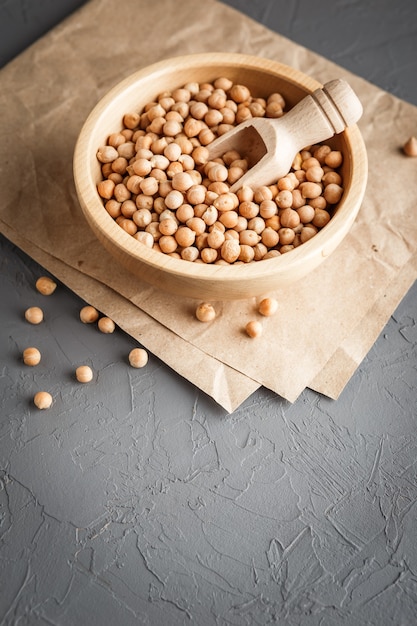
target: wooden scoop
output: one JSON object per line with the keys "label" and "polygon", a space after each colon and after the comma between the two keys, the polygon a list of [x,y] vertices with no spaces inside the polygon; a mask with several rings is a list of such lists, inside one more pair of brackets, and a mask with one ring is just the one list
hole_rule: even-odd
{"label": "wooden scoop", "polygon": [[240,124],[230,131],[221,136],[208,146],[209,158],[213,159],[221,156],[230,150],[237,150],[243,158],[248,160],[250,169],[236,182],[231,186],[230,191],[234,192],[243,186],[255,187],[272,184],[288,173],[296,154],[305,147],[328,139],[358,121],[362,114],[362,105],[351,87],[343,80],[337,79],[326,83],[323,87],[306,96],[282,117],[278,119],[255,117]]}

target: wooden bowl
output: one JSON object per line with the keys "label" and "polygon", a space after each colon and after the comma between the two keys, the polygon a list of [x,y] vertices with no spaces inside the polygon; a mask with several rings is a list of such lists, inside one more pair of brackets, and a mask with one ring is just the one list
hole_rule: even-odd
{"label": "wooden bowl", "polygon": [[225,300],[242,299],[262,295],[291,284],[313,270],[332,253],[348,232],[357,216],[365,191],[367,176],[367,154],[359,128],[354,125],[328,142],[344,154],[342,170],[344,191],[343,197],[329,223],[311,239],[293,250],[276,258],[238,265],[227,266],[196,263],[174,258],[145,246],[124,231],[106,211],[95,187],[101,178],[100,166],[96,157],[97,149],[106,143],[108,135],[122,129],[122,117],[127,112],[141,109],[161,92],[175,89],[189,82],[210,82],[221,76],[226,76],[235,82],[247,85],[255,96],[264,97],[275,91],[282,93],[289,108],[309,93],[322,86],[319,82],[295,69],[271,60],[239,54],[212,53],[183,56],[162,61],[138,71],[115,86],[99,102],[90,114],[82,128],[76,145],[74,157],[74,178],[80,204],[87,221],[100,241],[122,267],[146,282],[177,295],[206,300]]}

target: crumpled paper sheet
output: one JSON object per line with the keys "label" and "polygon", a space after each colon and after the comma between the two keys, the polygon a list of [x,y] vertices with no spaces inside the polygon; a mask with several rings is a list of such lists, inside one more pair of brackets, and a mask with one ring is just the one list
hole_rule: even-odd
{"label": "crumpled paper sheet", "polygon": [[[66,283],[81,296],[88,282],[87,299],[94,305],[107,286],[106,308],[118,294],[114,320],[179,373],[212,396],[230,412],[261,384],[293,402],[307,385],[336,399],[416,276],[414,256],[417,250],[417,230],[413,213],[417,188],[415,161],[403,156],[399,147],[416,130],[417,109],[216,1],[197,3],[187,0],[181,3],[122,0],[116,8],[109,0],[93,0],[1,71],[3,88],[0,100],[4,183],[0,209],[1,231],[30,254],[42,255],[59,279],[65,268]],[[281,305],[275,317],[264,319],[264,336],[253,342],[242,333],[245,323],[256,315],[254,299],[240,302],[215,303],[220,314],[213,325],[203,325],[194,319],[195,300],[176,298],[126,274],[100,246],[81,215],[72,180],[72,154],[78,132],[91,108],[112,85],[142,66],[167,57],[214,50],[254,54],[287,63],[324,82],[336,77],[345,77],[359,95],[365,110],[359,125],[368,148],[369,180],[363,207],[349,235],[319,269],[289,289],[275,293]],[[196,363],[210,363],[209,372],[194,366],[192,373],[185,372],[177,351],[162,340],[168,332],[184,350],[192,348]],[[146,335],[127,323],[133,311],[147,328]],[[158,29],[158,50],[154,44],[156,24]],[[209,27],[205,18],[209,9],[212,15]]]}

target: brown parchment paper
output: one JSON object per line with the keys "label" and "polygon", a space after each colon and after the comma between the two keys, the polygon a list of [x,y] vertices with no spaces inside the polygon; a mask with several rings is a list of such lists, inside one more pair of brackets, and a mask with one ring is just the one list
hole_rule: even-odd
{"label": "brown parchment paper", "polygon": [[[338,396],[416,275],[413,256],[417,248],[417,231],[413,218],[417,187],[415,160],[405,158],[399,148],[417,126],[417,109],[217,2],[196,3],[190,0],[179,3],[123,0],[116,6],[108,0],[93,0],[1,71],[2,93],[0,97],[3,193],[0,207],[1,231],[29,253],[53,262],[56,272],[71,274],[71,288],[90,301],[108,288],[105,305],[109,311],[112,296],[120,303],[115,320],[130,333],[126,319],[133,306],[139,320],[146,320],[147,335],[170,333],[185,347],[192,346],[197,362],[210,362],[210,383],[205,370],[201,376],[184,372],[175,350],[161,350],[157,341],[149,340],[158,356],[213,397],[228,410],[232,410],[261,384],[293,402],[307,385],[333,398]],[[317,271],[290,289],[275,294],[281,304],[277,315],[264,321],[264,335],[254,343],[241,332],[246,322],[255,316],[256,300],[233,303],[215,303],[219,314],[214,325],[202,325],[193,318],[195,302],[165,294],[128,275],[103,251],[81,216],[72,181],[72,154],[76,137],[87,114],[104,92],[131,72],[154,61],[176,55],[217,50],[241,52],[277,59],[304,71],[322,82],[339,76],[347,78],[363,102],[365,112],[359,124],[369,151],[369,183],[362,209],[348,237]],[[89,298],[81,294],[82,285],[88,284]],[[221,384],[227,371],[231,383]],[[155,27],[158,32],[158,49],[155,45]],[[206,20],[208,10],[213,16]]]}

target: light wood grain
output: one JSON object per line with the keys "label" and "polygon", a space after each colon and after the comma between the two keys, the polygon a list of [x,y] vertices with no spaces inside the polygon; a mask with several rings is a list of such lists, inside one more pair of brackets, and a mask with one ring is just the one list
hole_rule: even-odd
{"label": "light wood grain", "polygon": [[317,267],[338,245],[350,229],[360,208],[365,191],[367,176],[367,154],[359,129],[354,125],[331,140],[333,146],[344,153],[343,175],[345,192],[335,214],[327,225],[313,238],[292,251],[277,258],[252,263],[245,265],[229,266],[197,264],[173,258],[146,247],[122,230],[107,213],[97,193],[96,186],[101,177],[99,164],[96,158],[97,148],[106,143],[108,135],[121,129],[123,113],[134,110],[139,110],[161,92],[176,88],[190,81],[208,82],[225,75],[235,82],[247,85],[253,94],[263,98],[273,91],[281,92],[290,108],[306,95],[321,87],[320,83],[295,69],[273,61],[246,55],[215,53],[192,55],[166,60],[140,70],[117,85],[99,102],[90,114],[81,130],[74,153],[74,178],[80,205],[87,221],[103,245],[124,268],[144,281],[175,294],[199,299],[218,300],[243,299],[264,294],[289,285]]}

